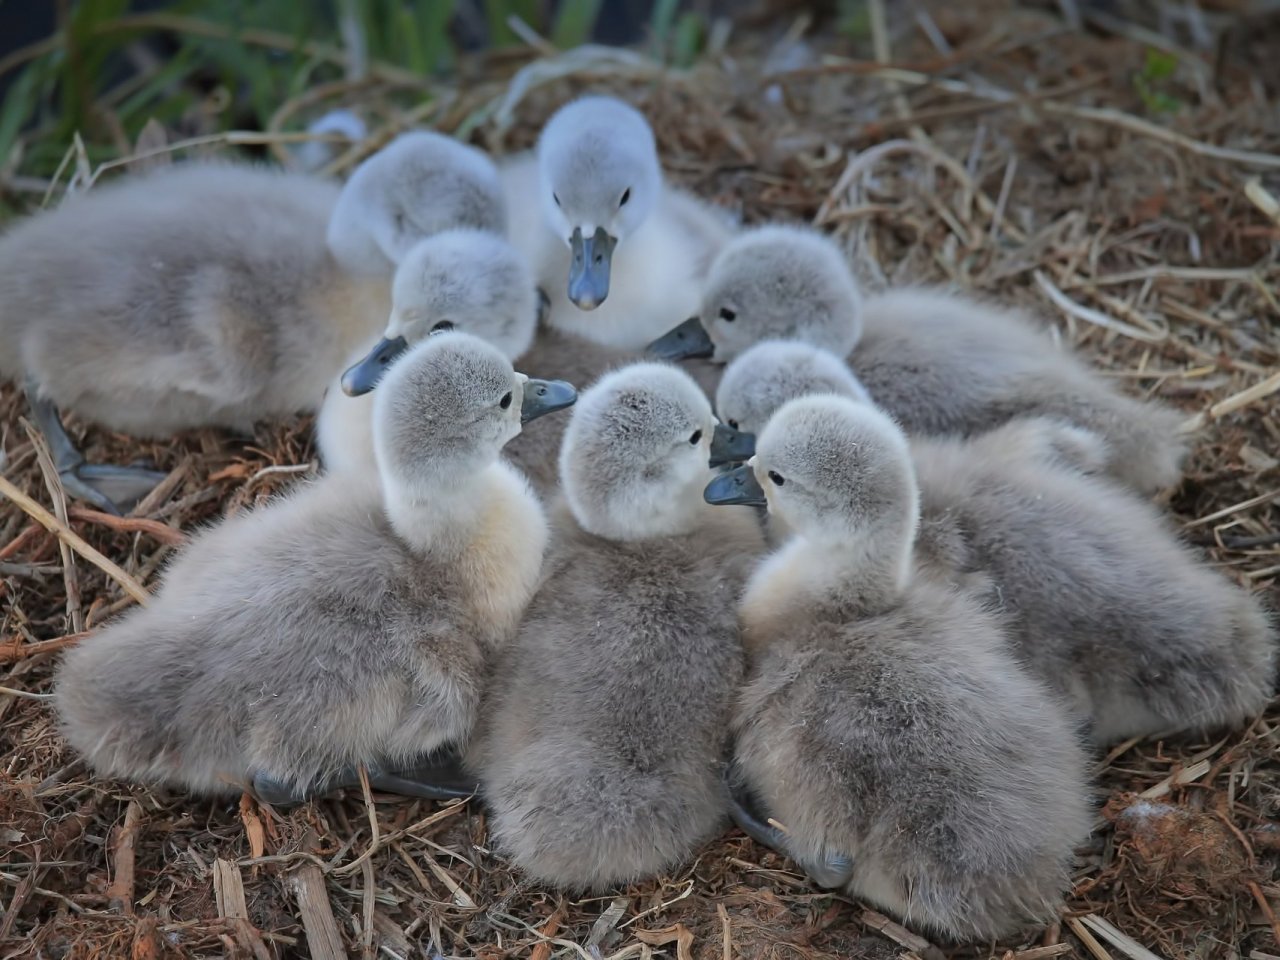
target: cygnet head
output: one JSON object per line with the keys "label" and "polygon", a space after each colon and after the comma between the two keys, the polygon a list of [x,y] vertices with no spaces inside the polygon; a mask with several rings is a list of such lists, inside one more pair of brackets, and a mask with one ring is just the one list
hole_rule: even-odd
{"label": "cygnet head", "polygon": [[799,397],[822,394],[843,396],[860,403],[871,403],[870,396],[845,362],[826,350],[796,341],[777,340],[759,343],[745,351],[727,366],[716,393],[716,411],[721,423],[717,426],[711,449],[711,466],[746,460],[753,455],[756,435],[783,404]]}
{"label": "cygnet head", "polygon": [[346,371],[342,378],[343,391],[354,397],[370,391],[400,354],[432,333],[452,329],[481,337],[511,360],[525,352],[532,342],[536,329],[537,301],[535,282],[526,263],[513,246],[501,236],[472,228],[443,231],[416,244],[398,265],[392,284],[392,309],[384,336],[368,355]]}
{"label": "cygnet head", "polygon": [[572,260],[568,281],[568,298],[582,310],[592,310],[608,297],[613,250],[638,228],[656,205],[662,188],[662,175],[652,128],[638,111],[614,97],[585,97],[563,107],[553,115],[542,132],[537,148],[544,210],[553,231],[570,245]]}
{"label": "cygnet head", "polygon": [[422,131],[403,134],[359,165],[345,185],[332,214],[327,233],[329,247],[340,264],[351,272],[373,276],[388,275],[415,244],[424,238],[452,228],[466,227],[503,234],[508,226],[505,196],[497,169],[487,154],[443,134]]}
{"label": "cygnet head", "polygon": [[590,533],[613,540],[635,540],[678,534],[687,531],[702,506],[701,492],[709,475],[708,451],[715,420],[709,403],[691,377],[665,364],[640,363],[612,371],[583,393],[567,428],[560,454],[561,486],[577,522]]}
{"label": "cygnet head", "polygon": [[473,475],[496,460],[502,447],[520,432],[522,423],[572,404],[577,397],[573,387],[560,381],[532,380],[514,370],[509,360],[493,345],[471,335],[451,331],[430,337],[414,347],[389,371],[374,400],[373,427],[374,449],[384,487],[410,500],[421,501],[439,492],[464,486]]}
{"label": "cygnet head", "polygon": [[784,403],[760,434],[755,455],[748,463],[713,480],[705,490],[708,503],[767,503],[770,513],[779,516],[796,535],[838,552],[893,562],[895,580],[905,582],[919,515],[919,492],[905,435],[890,418],[873,406],[830,395],[804,397]]}
{"label": "cygnet head", "polygon": [[768,339],[800,340],[844,357],[852,351],[861,334],[860,295],[846,259],[831,240],[811,230],[787,226],[767,226],[742,233],[723,248],[710,269],[699,314],[651,344],[650,351],[667,360],[706,356],[714,362],[727,363],[755,344]]}

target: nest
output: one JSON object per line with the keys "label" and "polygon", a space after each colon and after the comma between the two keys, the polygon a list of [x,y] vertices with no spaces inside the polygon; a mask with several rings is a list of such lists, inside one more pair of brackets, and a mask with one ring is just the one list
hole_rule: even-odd
{"label": "nest", "polygon": [[[642,55],[595,50],[466,59],[452,88],[377,70],[361,83],[330,83],[282,106],[269,130],[249,136],[200,131],[203,151],[254,141],[285,157],[292,130],[326,108],[348,104],[375,120],[370,141],[337,152],[330,166],[339,174],[405,126],[425,122],[503,153],[528,147],[551,110],[578,90],[609,90],[638,104],[652,122],[672,178],[751,222],[812,221],[843,242],[868,286],[937,281],[1028,307],[1125,389],[1181,407],[1196,437],[1185,480],[1167,502],[1174,520],[1214,565],[1280,610],[1280,124],[1274,79],[1249,67],[1254,36],[1227,36],[1229,55],[1213,62],[1142,26],[1097,13],[1088,32],[1065,24],[1058,12],[984,4],[924,13],[890,35],[873,16],[872,58],[849,55],[861,46],[830,31],[807,41],[791,22],[751,27],[690,71],[671,71]],[[150,444],[71,423],[92,458],[115,463],[150,457],[169,475],[129,517],[113,518],[67,503],[12,385],[0,389],[4,489],[12,500],[0,515],[0,759],[0,957],[435,957],[730,958],[939,957],[943,950],[862,905],[810,888],[793,865],[731,830],[673,874],[616,891],[616,897],[573,899],[530,883],[488,847],[482,807],[357,794],[277,812],[252,801],[212,802],[92,778],[59,736],[45,694],[60,651],[155,587],[162,565],[193,528],[262,501],[316,470],[308,420],[262,425],[252,438],[205,430]],[[1280,701],[1245,729],[1205,743],[1181,738],[1123,743],[1098,761],[1098,830],[1083,850],[1062,923],[1012,943],[944,951],[953,956],[1267,958],[1277,953]],[[164,162],[179,148],[172,131],[149,128],[141,162]],[[1148,77],[1151,38],[1180,52],[1172,75]],[[97,172],[79,162],[67,164],[82,185]]]}

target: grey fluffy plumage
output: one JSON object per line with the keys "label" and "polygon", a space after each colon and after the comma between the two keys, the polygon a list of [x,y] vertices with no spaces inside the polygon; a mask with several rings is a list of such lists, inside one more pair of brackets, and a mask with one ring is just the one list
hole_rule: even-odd
{"label": "grey fluffy plumage", "polygon": [[443,745],[464,743],[474,722],[488,659],[512,636],[536,581],[547,531],[540,507],[520,477],[496,460],[502,443],[519,430],[521,381],[496,349],[459,333],[430,339],[396,366],[378,392],[376,439],[382,478],[325,478],[254,512],[232,518],[199,535],[171,567],[153,604],[123,616],[67,655],[57,676],[56,703],[68,740],[104,775],[175,785],[200,793],[235,792],[258,771],[300,790],[358,762],[394,767]]}
{"label": "grey fluffy plumage", "polygon": [[[1052,417],[1017,418],[983,435],[965,439],[920,438],[910,441],[923,507],[918,559],[939,575],[987,591],[991,602],[1006,614],[1010,637],[1020,658],[1059,693],[1100,743],[1170,730],[1196,731],[1234,726],[1263,709],[1273,690],[1276,635],[1258,601],[1199,560],[1177,537],[1160,511],[1108,477],[1106,467],[1114,460],[1107,442],[1096,434]],[[716,400],[721,414],[753,433],[786,401],[813,393],[831,393],[862,401],[867,396],[853,374],[831,354],[803,344],[759,343],[728,366]]]}
{"label": "grey fluffy plumage", "polygon": [[429,131],[411,131],[397,137],[354,169],[338,202],[327,232],[328,244],[349,271],[387,277],[413,246],[423,239],[448,229],[465,228],[501,234],[507,230],[507,209],[497,169],[486,154],[449,136]]}
{"label": "grey fluffy plumage", "polygon": [[734,606],[750,566],[763,547],[758,526],[748,511],[716,511],[700,502],[706,476],[706,440],[688,441],[696,430],[708,438],[713,421],[709,404],[689,379],[672,368],[643,365],[621,369],[582,395],[564,441],[567,501],[555,508],[544,580],[514,643],[500,660],[470,763],[479,771],[497,845],[524,871],[545,882],[572,889],[599,889],[653,875],[684,860],[721,825],[726,807],[721,776],[723,738],[743,664]]}
{"label": "grey fluffy plumage", "polygon": [[789,850],[802,864],[822,864],[839,855],[853,860],[848,892],[887,909],[912,926],[949,939],[991,939],[1053,916],[1066,888],[1072,849],[1089,831],[1083,754],[1056,700],[1010,657],[999,619],[973,598],[919,574],[910,554],[917,505],[906,443],[893,423],[870,407],[827,396],[797,400],[780,410],[761,437],[755,469],[774,509],[785,517],[798,536],[763,563],[748,586],[742,609],[744,637],[752,664],[734,724],[737,763],[751,789],[786,830]]}
{"label": "grey fluffy plumage", "polygon": [[1022,314],[937,290],[911,289],[864,297],[857,291],[842,253],[825,237],[801,228],[772,226],[744,233],[723,248],[711,269],[700,315],[720,362],[728,362],[753,344],[766,339],[798,339],[845,357],[875,401],[911,435],[977,435],[1018,416],[1050,415],[1104,435],[1110,445],[1109,471],[1139,491],[1151,492],[1177,483],[1185,450],[1178,413],[1157,403],[1141,402],[1114,389],[1069,352],[1060,349]]}
{"label": "grey fluffy plumage", "polygon": [[[1019,655],[1066,697],[1100,743],[1174,730],[1200,732],[1237,726],[1263,709],[1274,691],[1277,645],[1275,630],[1257,599],[1202,562],[1179,540],[1160,511],[1105,476],[1088,474],[1090,462],[1111,461],[1105,442],[1058,420],[1015,421],[971,442],[933,440],[914,444],[914,457],[927,503],[927,530],[922,542],[940,549],[943,565],[990,578],[991,599],[1005,612]],[[962,544],[964,559],[958,564],[947,544]]]}
{"label": "grey fluffy plumage", "polygon": [[353,346],[376,330],[386,312],[385,279],[375,285],[346,276],[324,244],[324,232],[339,191],[337,185],[317,178],[225,163],[190,162],[110,183],[16,224],[0,238],[0,374],[19,382],[33,378],[42,396],[115,429],[153,437],[200,424],[246,427],[259,418],[315,408],[326,384]]}

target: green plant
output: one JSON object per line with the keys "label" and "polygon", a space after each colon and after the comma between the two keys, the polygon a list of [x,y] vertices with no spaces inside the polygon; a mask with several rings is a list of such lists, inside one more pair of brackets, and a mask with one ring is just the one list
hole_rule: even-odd
{"label": "green plant", "polygon": [[1158,114],[1175,112],[1181,108],[1181,101],[1163,89],[1176,72],[1178,65],[1178,58],[1170,53],[1152,48],[1148,48],[1145,54],[1143,66],[1140,72],[1135,75],[1133,81],[1135,89],[1142,100],[1148,112]]}
{"label": "green plant", "polygon": [[[196,111],[207,129],[265,128],[283,103],[325,82],[341,79],[351,58],[350,39],[359,37],[360,57],[378,76],[394,78],[405,99],[419,102],[430,77],[452,69],[461,51],[454,40],[458,23],[483,24],[489,46],[502,46],[519,42],[508,21],[516,16],[563,48],[590,39],[602,0],[560,0],[553,20],[547,0],[176,0],[161,11],[136,11],[129,0],[70,0],[59,8],[58,30],[52,37],[0,60],[0,72],[17,71],[0,105],[0,169],[20,154],[23,172],[48,177],[61,160],[74,132],[81,133],[91,162],[119,154],[122,138],[132,143],[152,116],[171,127]],[[684,20],[676,24],[673,50],[683,58],[692,43]],[[140,57],[130,48],[147,43],[151,51]]]}

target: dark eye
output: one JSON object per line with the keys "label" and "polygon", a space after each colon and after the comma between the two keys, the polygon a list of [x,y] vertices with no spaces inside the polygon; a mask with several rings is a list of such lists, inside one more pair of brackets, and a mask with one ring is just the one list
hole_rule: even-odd
{"label": "dark eye", "polygon": [[500,401],[500,407],[504,410],[508,409],[511,405],[513,398],[512,392],[507,392]]}
{"label": "dark eye", "polygon": [[561,202],[557,194],[553,192],[553,198],[558,208],[561,206]]}
{"label": "dark eye", "polygon": [[697,445],[700,441],[702,437],[702,431],[698,430],[693,433],[689,439],[689,443],[692,445]]}
{"label": "dark eye", "polygon": [[731,428],[735,430],[739,430],[739,423],[734,419],[729,419],[726,424]]}
{"label": "dark eye", "polygon": [[785,479],[775,471],[769,471],[767,475],[770,481],[779,487],[785,484]]}
{"label": "dark eye", "polygon": [[627,188],[622,195],[619,204],[620,207],[624,205],[629,201],[631,194],[630,188]]}
{"label": "dark eye", "polygon": [[737,316],[736,312],[726,307],[720,309],[719,313],[719,317],[726,322],[733,322]]}
{"label": "dark eye", "polygon": [[430,332],[434,334],[454,329],[455,325],[451,322],[446,320],[447,321],[441,321],[433,326]]}

